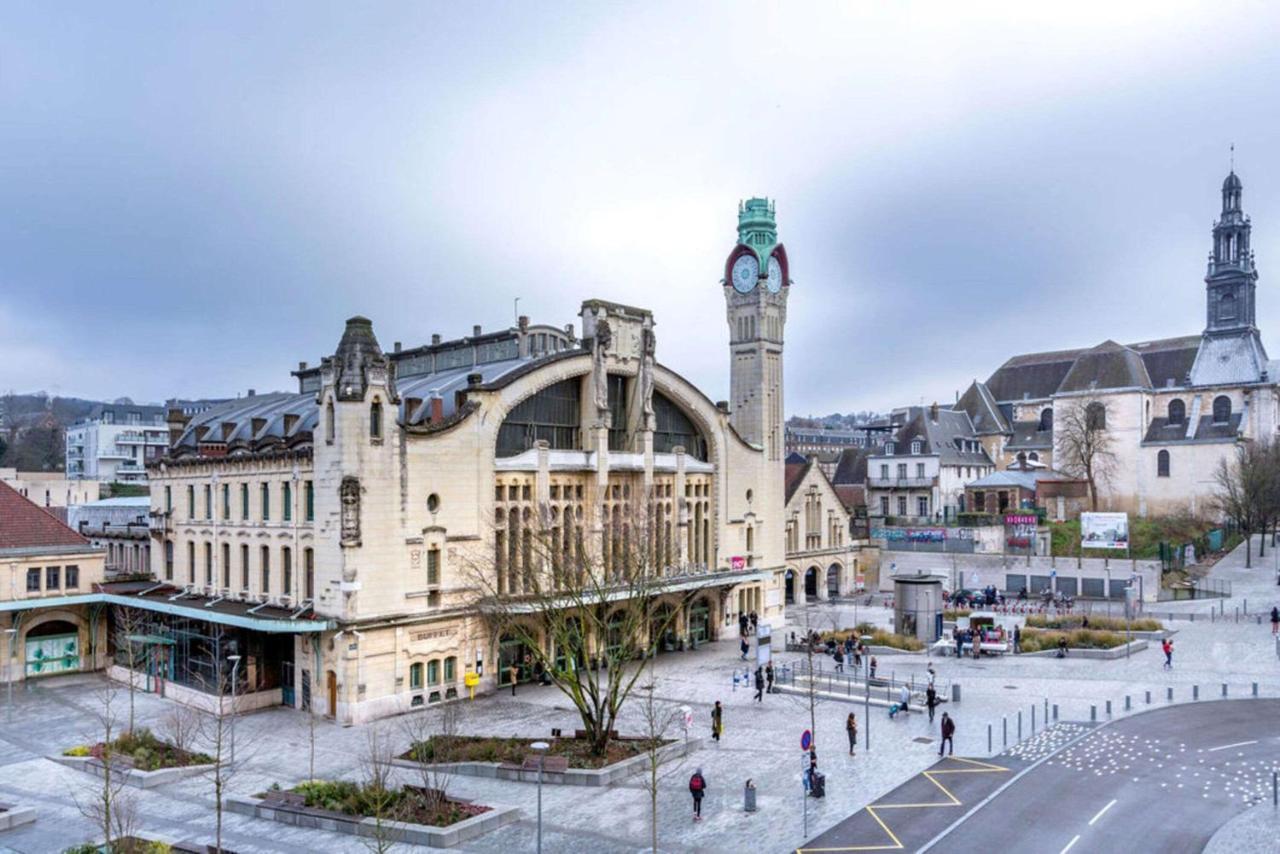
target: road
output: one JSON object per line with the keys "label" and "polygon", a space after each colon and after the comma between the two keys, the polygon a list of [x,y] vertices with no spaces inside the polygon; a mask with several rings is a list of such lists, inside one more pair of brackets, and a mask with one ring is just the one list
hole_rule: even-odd
{"label": "road", "polygon": [[1219,826],[1255,802],[1272,803],[1272,771],[1280,767],[1280,740],[1275,724],[1280,718],[1280,700],[1259,699],[1206,702],[1169,707],[1136,716],[1099,729],[1030,770],[935,843],[935,850],[954,854],[989,852],[996,838],[1002,851],[1071,854],[1125,851],[1200,852]]}

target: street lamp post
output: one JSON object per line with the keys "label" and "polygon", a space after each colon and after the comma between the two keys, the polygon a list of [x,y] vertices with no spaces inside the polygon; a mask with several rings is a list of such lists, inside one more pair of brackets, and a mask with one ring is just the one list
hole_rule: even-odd
{"label": "street lamp post", "polygon": [[236,702],[237,674],[241,656],[237,654],[227,656],[227,659],[232,662],[231,685],[232,708],[231,711],[232,718],[230,736],[230,762],[233,766],[235,762],[235,736]]}
{"label": "street lamp post", "polygon": [[537,803],[537,853],[541,854],[542,850],[542,785],[544,756],[550,745],[543,741],[538,741],[531,744],[530,748],[538,754]]}
{"label": "street lamp post", "polygon": [[17,628],[9,628],[5,630],[7,637],[5,667],[5,673],[7,685],[7,722],[12,724],[13,716],[13,673],[12,662],[17,632]]}

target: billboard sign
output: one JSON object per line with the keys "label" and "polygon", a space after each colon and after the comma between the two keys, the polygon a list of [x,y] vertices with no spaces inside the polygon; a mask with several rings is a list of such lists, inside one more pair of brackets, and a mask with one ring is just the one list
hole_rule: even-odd
{"label": "billboard sign", "polygon": [[1087,512],[1081,514],[1081,535],[1083,548],[1111,549],[1127,550],[1129,546],[1129,530],[1127,514],[1123,513]]}

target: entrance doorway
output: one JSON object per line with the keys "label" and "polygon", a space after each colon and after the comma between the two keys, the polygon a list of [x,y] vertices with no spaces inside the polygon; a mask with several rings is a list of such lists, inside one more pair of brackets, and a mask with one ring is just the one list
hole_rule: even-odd
{"label": "entrance doorway", "polygon": [[833,564],[828,568],[826,577],[827,593],[829,598],[833,599],[839,597],[840,577],[840,568],[838,564]]}
{"label": "entrance doorway", "polygon": [[689,607],[689,633],[691,641],[695,643],[703,643],[711,639],[710,618],[710,607],[705,599],[699,599]]}
{"label": "entrance doorway", "polygon": [[807,599],[811,600],[817,597],[818,591],[818,569],[815,567],[811,567],[806,571],[805,578],[805,594]]}
{"label": "entrance doorway", "polygon": [[326,672],[326,688],[328,708],[327,714],[331,718],[336,718],[337,690],[337,681],[336,674],[332,669]]}
{"label": "entrance doorway", "polygon": [[45,676],[78,671],[80,667],[80,655],[78,630],[74,624],[64,621],[50,621],[34,628],[26,634],[25,647],[25,673],[26,677]]}
{"label": "entrance doorway", "polygon": [[785,576],[785,604],[790,605],[795,604],[795,573],[791,570],[787,570]]}

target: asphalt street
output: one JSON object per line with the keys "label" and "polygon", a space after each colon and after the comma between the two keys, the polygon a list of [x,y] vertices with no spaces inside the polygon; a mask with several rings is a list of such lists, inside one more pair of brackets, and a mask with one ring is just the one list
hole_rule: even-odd
{"label": "asphalt street", "polygon": [[1280,767],[1280,739],[1275,722],[1280,721],[1280,700],[1253,699],[1198,703],[1164,708],[1125,719],[1090,734],[1025,773],[938,841],[934,849],[954,854],[989,852],[996,838],[1002,851],[1072,853],[1129,851],[1200,852],[1217,828],[1256,802],[1271,810],[1272,771]]}

